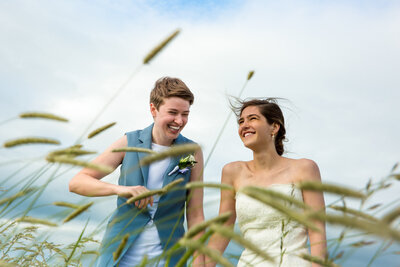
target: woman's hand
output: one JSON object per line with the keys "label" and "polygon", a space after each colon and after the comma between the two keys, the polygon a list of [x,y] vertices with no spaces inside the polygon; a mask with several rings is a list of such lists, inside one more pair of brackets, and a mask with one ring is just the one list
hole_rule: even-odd
{"label": "woman's hand", "polygon": [[[116,190],[117,195],[121,197],[127,198],[136,197],[144,193],[149,191],[146,187],[142,186],[119,186]],[[154,200],[152,196],[149,197],[145,198],[144,198],[135,202],[135,206],[141,209],[147,207],[148,204],[153,205],[153,200]]]}

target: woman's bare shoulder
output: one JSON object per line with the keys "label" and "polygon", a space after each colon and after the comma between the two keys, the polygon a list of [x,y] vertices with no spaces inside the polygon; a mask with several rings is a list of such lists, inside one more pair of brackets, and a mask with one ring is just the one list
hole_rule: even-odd
{"label": "woman's bare shoulder", "polygon": [[316,162],[310,159],[303,158],[301,159],[297,159],[293,160],[294,165],[296,174],[296,179],[298,182],[305,181],[321,181],[319,168]]}
{"label": "woman's bare shoulder", "polygon": [[246,166],[246,162],[242,161],[237,161],[228,163],[223,167],[222,172],[222,180],[223,182],[233,184],[237,177],[239,177],[243,170]]}

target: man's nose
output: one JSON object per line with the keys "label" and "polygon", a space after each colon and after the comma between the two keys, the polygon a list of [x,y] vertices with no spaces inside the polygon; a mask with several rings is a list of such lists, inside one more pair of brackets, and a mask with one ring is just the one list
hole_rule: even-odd
{"label": "man's nose", "polygon": [[175,121],[174,119],[175,123],[177,123],[178,125],[182,125],[183,124],[183,120],[181,115],[177,115],[176,117],[175,115]]}

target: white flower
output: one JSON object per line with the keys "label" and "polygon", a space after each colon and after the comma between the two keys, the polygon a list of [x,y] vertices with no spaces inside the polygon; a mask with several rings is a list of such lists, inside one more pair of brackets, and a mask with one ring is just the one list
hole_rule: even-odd
{"label": "white flower", "polygon": [[178,165],[174,167],[174,169],[167,175],[171,175],[174,173],[178,171],[183,174],[183,173],[187,172],[190,168],[194,167],[197,162],[195,161],[195,157],[191,154],[181,159],[180,158]]}

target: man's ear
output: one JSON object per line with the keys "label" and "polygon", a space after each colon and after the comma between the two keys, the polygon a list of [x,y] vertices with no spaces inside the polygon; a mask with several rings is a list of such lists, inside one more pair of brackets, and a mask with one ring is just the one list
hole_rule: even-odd
{"label": "man's ear", "polygon": [[157,113],[157,109],[153,103],[150,103],[150,111],[152,115],[153,119],[155,117]]}

